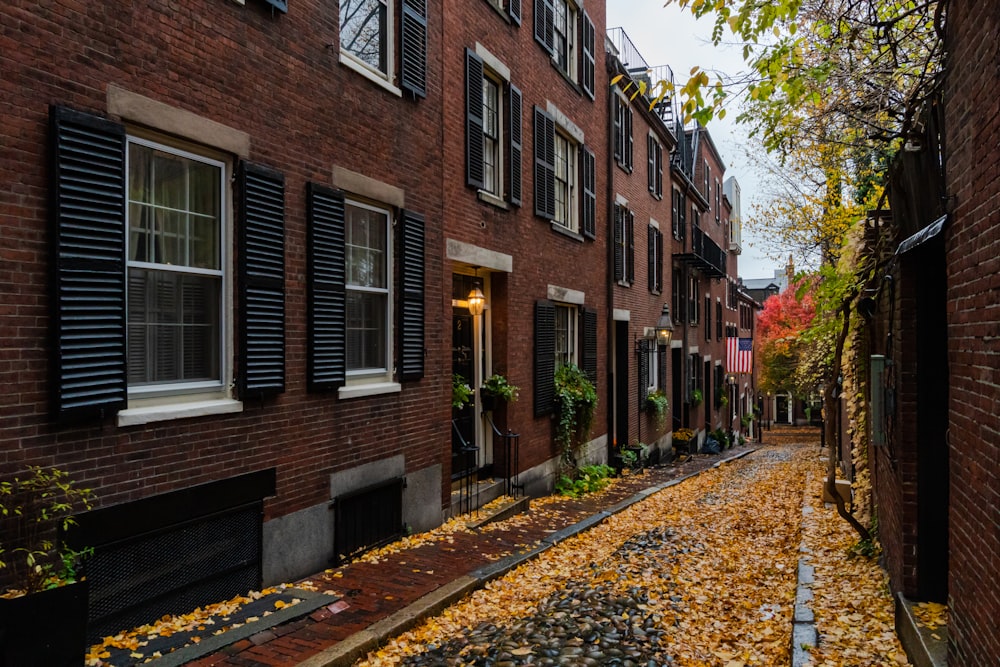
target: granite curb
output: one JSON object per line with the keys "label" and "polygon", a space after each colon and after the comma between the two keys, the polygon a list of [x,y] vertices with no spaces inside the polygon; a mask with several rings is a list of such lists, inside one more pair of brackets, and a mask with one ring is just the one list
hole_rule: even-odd
{"label": "granite curb", "polygon": [[639,492],[613,506],[557,531],[542,539],[539,545],[525,552],[511,555],[464,575],[426,595],[386,618],[371,625],[304,661],[298,663],[297,667],[346,667],[395,636],[404,632],[423,620],[438,613],[471,592],[485,586],[488,582],[501,577],[521,565],[535,558],[557,544],[594,527],[613,515],[618,513],[658,492],[697,476],[706,470],[715,469],[726,463],[745,457],[758,448],[751,448],[719,461],[713,466],[658,484]]}

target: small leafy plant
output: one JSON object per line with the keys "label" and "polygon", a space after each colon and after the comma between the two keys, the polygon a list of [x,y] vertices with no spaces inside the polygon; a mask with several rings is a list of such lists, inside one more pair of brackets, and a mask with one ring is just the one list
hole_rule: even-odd
{"label": "small leafy plant", "polygon": [[453,374],[452,395],[452,407],[456,409],[462,409],[465,405],[469,403],[473,395],[473,390],[460,374]]}
{"label": "small leafy plant", "polygon": [[509,403],[514,402],[518,399],[519,387],[510,384],[506,377],[500,374],[492,374],[483,384],[483,391],[496,398],[502,399]]}
{"label": "small leafy plant", "polygon": [[701,389],[696,388],[691,391],[690,396],[690,402],[693,406],[697,406],[701,404],[703,400],[703,394]]}
{"label": "small leafy plant", "polygon": [[555,491],[562,495],[574,498],[593,492],[601,490],[610,484],[612,475],[614,471],[610,466],[601,464],[597,465],[582,466],[574,478],[567,475],[560,475],[555,484]]}
{"label": "small leafy plant", "polygon": [[12,588],[5,597],[31,593],[72,583],[78,579],[78,567],[82,560],[92,554],[92,549],[77,551],[60,542],[57,534],[76,524],[74,514],[90,509],[95,496],[90,489],[80,488],[70,479],[69,473],[58,469],[29,466],[27,475],[17,476],[11,481],[0,481],[0,569],[7,569]]}
{"label": "small leafy plant", "polygon": [[555,375],[555,394],[558,420],[556,430],[556,442],[560,449],[564,463],[573,463],[573,449],[588,437],[591,428],[597,401],[596,389],[581,369],[573,364],[566,364],[558,369]]}
{"label": "small leafy plant", "polygon": [[662,430],[666,423],[667,410],[669,406],[669,402],[664,392],[660,390],[649,391],[646,397],[646,401],[647,409],[655,415],[657,429]]}

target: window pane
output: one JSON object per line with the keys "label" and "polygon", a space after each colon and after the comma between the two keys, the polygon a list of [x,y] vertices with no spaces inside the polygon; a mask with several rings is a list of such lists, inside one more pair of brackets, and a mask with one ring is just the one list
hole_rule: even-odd
{"label": "window pane", "polygon": [[575,311],[572,307],[556,306],[555,311],[555,369],[557,370],[564,365],[576,362],[575,342],[576,338],[575,329]]}
{"label": "window pane", "polygon": [[221,278],[133,268],[129,270],[128,293],[128,373],[130,385],[145,385],[192,381],[221,380],[219,357],[220,314],[219,299]]}
{"label": "window pane", "polygon": [[353,55],[374,69],[386,73],[386,50],[387,14],[386,3],[381,0],[342,0],[340,4],[341,49]]}
{"label": "window pane", "polygon": [[349,203],[345,205],[346,226],[347,270],[347,280],[350,285],[377,288],[387,288],[386,238],[388,217],[385,212],[359,207]]}
{"label": "window pane", "polygon": [[484,78],[483,91],[484,117],[484,190],[498,196],[502,194],[500,190],[500,94],[499,85],[490,78]]}
{"label": "window pane", "polygon": [[387,295],[382,293],[348,292],[346,306],[347,326],[347,368],[352,371],[365,370],[386,370],[386,355],[385,351]]}

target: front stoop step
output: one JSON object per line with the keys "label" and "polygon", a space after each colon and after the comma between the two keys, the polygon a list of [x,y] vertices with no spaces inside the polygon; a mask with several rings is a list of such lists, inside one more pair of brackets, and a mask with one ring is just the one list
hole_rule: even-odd
{"label": "front stoop step", "polygon": [[913,604],[900,593],[896,597],[895,614],[895,623],[897,635],[908,657],[915,667],[947,667],[947,658],[948,631],[947,627],[941,627],[932,631],[919,625],[913,611]]}
{"label": "front stoop step", "polygon": [[489,514],[481,517],[474,521],[466,524],[468,529],[472,530],[476,530],[486,525],[491,523],[505,520],[518,514],[524,513],[530,510],[530,498],[525,496],[518,499],[510,499],[510,501],[499,504],[496,508],[492,508]]}

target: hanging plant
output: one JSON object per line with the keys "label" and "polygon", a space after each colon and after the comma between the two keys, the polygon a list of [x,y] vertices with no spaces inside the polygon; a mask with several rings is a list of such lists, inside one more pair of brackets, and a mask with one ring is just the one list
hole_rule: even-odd
{"label": "hanging plant", "polygon": [[696,389],[691,390],[690,398],[690,402],[692,406],[696,406],[700,405],[703,399],[703,395],[701,389]]}
{"label": "hanging plant", "polygon": [[659,390],[655,390],[648,393],[646,399],[647,409],[655,415],[657,429],[662,430],[666,423],[666,416],[669,402],[664,392]]}
{"label": "hanging plant", "polygon": [[589,435],[597,402],[597,395],[595,387],[580,368],[573,364],[567,364],[557,370],[554,381],[557,413],[556,442],[560,450],[564,464],[575,467],[573,452]]}
{"label": "hanging plant", "polygon": [[469,403],[473,395],[473,391],[460,374],[453,374],[452,397],[452,406],[456,409],[462,409]]}
{"label": "hanging plant", "polygon": [[510,384],[506,377],[500,374],[493,374],[483,382],[482,389],[484,393],[493,397],[501,399],[509,403],[515,402],[518,398],[519,387]]}

